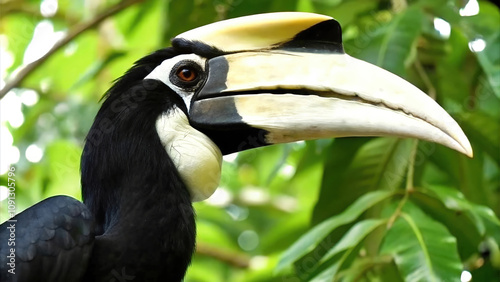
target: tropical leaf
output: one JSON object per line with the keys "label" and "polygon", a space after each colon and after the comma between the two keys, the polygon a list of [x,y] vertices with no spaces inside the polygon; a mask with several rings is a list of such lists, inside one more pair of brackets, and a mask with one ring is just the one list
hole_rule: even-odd
{"label": "tropical leaf", "polygon": [[[480,2],[481,15],[477,15],[470,17],[466,17],[462,18],[460,24],[469,39],[471,49],[473,49],[476,56],[482,69],[486,75],[496,97],[500,99],[500,56],[498,51],[500,47],[500,33],[498,30],[498,24],[500,20],[500,13],[497,7],[486,1],[482,1]],[[476,35],[481,34],[481,36]]]}
{"label": "tropical leaf", "polygon": [[457,281],[461,275],[462,269],[462,264],[458,254],[456,240],[442,224],[429,217],[416,206],[410,203],[406,203],[400,215],[393,225],[386,233],[380,252],[382,255],[387,254],[392,256],[402,275],[406,281]]}
{"label": "tropical leaf", "polygon": [[498,219],[493,211],[488,207],[475,204],[467,200],[464,195],[455,189],[444,186],[430,185],[428,190],[424,190],[428,193],[433,195],[443,203],[449,209],[466,213],[474,224],[478,232],[483,236],[487,235],[494,236],[499,243],[500,241],[500,219]]}
{"label": "tropical leaf", "polygon": [[[342,238],[339,242],[332,247],[321,259],[319,263],[330,265],[327,269],[316,275],[316,273],[311,273],[315,280],[320,281],[329,276],[333,280],[337,280],[336,277],[338,272],[345,262],[348,257],[353,254],[356,248],[365,238],[367,236],[376,229],[388,222],[384,219],[367,219],[356,223]],[[333,264],[327,264],[339,253],[343,253],[340,259],[336,260]]]}
{"label": "tropical leaf", "polygon": [[276,269],[277,273],[292,265],[292,263],[307,253],[311,251],[334,229],[342,225],[352,222],[357,218],[365,211],[371,207],[393,195],[390,191],[374,191],[361,197],[344,211],[344,212],[323,222],[312,229],[298,240],[288,249],[284,253]]}
{"label": "tropical leaf", "polygon": [[65,140],[52,143],[46,150],[49,163],[48,168],[47,166],[49,178],[47,180],[47,186],[44,192],[44,198],[56,195],[68,195],[81,200],[80,181],[80,166],[77,164],[82,152],[80,147],[73,143]]}
{"label": "tropical leaf", "polygon": [[500,55],[497,53],[500,48],[500,32],[498,32],[485,39],[485,49],[480,52],[475,52],[482,67],[487,76],[489,82],[496,96],[500,99]]}
{"label": "tropical leaf", "polygon": [[409,8],[402,13],[397,15],[388,27],[387,31],[383,37],[382,43],[380,47],[378,58],[377,65],[392,72],[403,76],[406,73],[405,68],[414,60],[416,43],[421,31],[424,16],[419,9],[413,8]]}
{"label": "tropical leaf", "polygon": [[491,156],[500,167],[500,122],[492,117],[481,112],[471,112],[469,113],[463,113],[457,116],[462,126],[467,133],[469,138],[475,143],[479,144],[481,148]]}
{"label": "tropical leaf", "polygon": [[459,253],[462,260],[466,260],[477,253],[478,247],[483,239],[483,237],[477,229],[477,224],[466,211],[465,213],[460,209],[450,209],[445,206],[441,200],[436,198],[435,194],[431,191],[427,191],[422,189],[411,194],[412,201],[420,207],[424,212],[435,220],[446,226],[450,233],[457,239],[457,243],[459,247]]}
{"label": "tropical leaf", "polygon": [[409,140],[393,138],[380,138],[374,139],[365,144],[368,140],[357,138],[345,138],[335,140],[327,154],[331,156],[325,165],[320,197],[314,211],[313,222],[318,222],[332,215],[339,214],[351,203],[363,195],[371,191],[382,190],[395,190],[400,184],[405,175],[406,169],[411,151],[411,145],[413,141]]}

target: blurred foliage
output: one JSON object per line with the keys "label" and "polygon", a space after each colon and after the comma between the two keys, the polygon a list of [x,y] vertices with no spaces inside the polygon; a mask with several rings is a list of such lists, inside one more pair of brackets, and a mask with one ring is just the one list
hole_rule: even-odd
{"label": "blurred foliage", "polygon": [[[159,48],[168,46],[170,38],[183,31],[219,20],[257,13],[281,11],[305,11],[329,15],[341,22],[346,52],[353,56],[378,65],[407,79],[437,100],[461,125],[473,146],[474,158],[470,159],[442,146],[426,142],[391,138],[350,138],[301,142],[246,151],[224,163],[220,192],[213,199],[196,204],[198,233],[198,251],[185,281],[458,281],[462,270],[470,271],[473,281],[498,281],[500,274],[500,15],[498,7],[487,1],[479,1],[479,12],[463,16],[466,0],[377,0],[189,0],[167,1],[134,1],[98,25],[88,27],[48,57],[2,99],[2,175],[0,185],[7,186],[7,170],[12,162],[16,170],[16,202],[18,212],[50,195],[65,194],[80,198],[79,160],[85,136],[99,107],[98,101],[114,79],[122,74],[139,58]],[[0,25],[2,85],[14,78],[25,65],[41,56],[59,39],[74,31],[77,24],[90,22],[101,13],[123,3],[117,0],[96,1],[2,0]],[[25,153],[34,144],[44,153],[40,161]],[[6,200],[0,203],[1,222],[7,218]]]}

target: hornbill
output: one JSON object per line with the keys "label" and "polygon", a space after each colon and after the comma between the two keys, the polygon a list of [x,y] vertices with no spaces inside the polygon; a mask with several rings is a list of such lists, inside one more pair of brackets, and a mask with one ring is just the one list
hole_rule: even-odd
{"label": "hornbill", "polygon": [[[195,248],[195,216],[191,202],[207,199],[218,186],[223,155],[266,145],[304,140],[349,136],[389,136],[412,137],[439,143],[472,157],[472,150],[468,140],[459,126],[434,100],[406,81],[382,69],[344,54],[340,24],[331,17],[316,14],[287,12],[257,15],[217,22],[180,34],[171,41],[171,47],[157,51],[137,61],[109,90],[86,139],[81,161],[81,179],[83,203],[66,196],[51,197],[33,206],[1,225],[0,244],[1,281],[34,281],[179,281],[183,279]],[[8,245],[13,227],[15,231],[15,246]],[[8,272],[15,266],[15,275]]]}

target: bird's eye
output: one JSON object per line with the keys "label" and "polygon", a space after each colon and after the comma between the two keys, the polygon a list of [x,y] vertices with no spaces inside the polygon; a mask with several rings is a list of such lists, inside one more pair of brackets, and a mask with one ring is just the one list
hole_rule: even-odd
{"label": "bird's eye", "polygon": [[192,88],[197,86],[204,78],[204,72],[201,66],[197,63],[193,61],[189,60],[184,60],[177,63],[172,69],[170,76],[170,80],[173,84],[186,90],[192,90]]}
{"label": "bird's eye", "polygon": [[197,79],[198,75],[197,70],[189,66],[184,66],[182,67],[181,67],[177,70],[176,75],[181,81],[187,82],[191,82]]}

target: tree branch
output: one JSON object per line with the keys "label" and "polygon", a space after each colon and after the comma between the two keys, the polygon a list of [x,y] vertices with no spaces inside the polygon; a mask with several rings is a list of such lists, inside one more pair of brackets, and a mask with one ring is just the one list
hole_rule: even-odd
{"label": "tree branch", "polygon": [[250,263],[248,257],[237,253],[225,251],[202,243],[198,242],[196,248],[196,254],[201,255],[212,257],[234,267],[241,268],[248,268]]}
{"label": "tree branch", "polygon": [[106,19],[114,15],[132,5],[143,1],[145,0],[125,0],[111,7],[102,13],[98,15],[89,21],[80,24],[71,29],[65,37],[59,41],[45,54],[40,58],[22,68],[14,78],[10,79],[2,89],[0,89],[0,100],[12,89],[19,86],[28,75],[29,75],[47,60],[50,56],[70,42],[78,36],[86,31],[96,27]]}
{"label": "tree branch", "polygon": [[391,0],[392,8],[393,11],[397,13],[401,12],[406,9],[408,5],[406,0]]}

